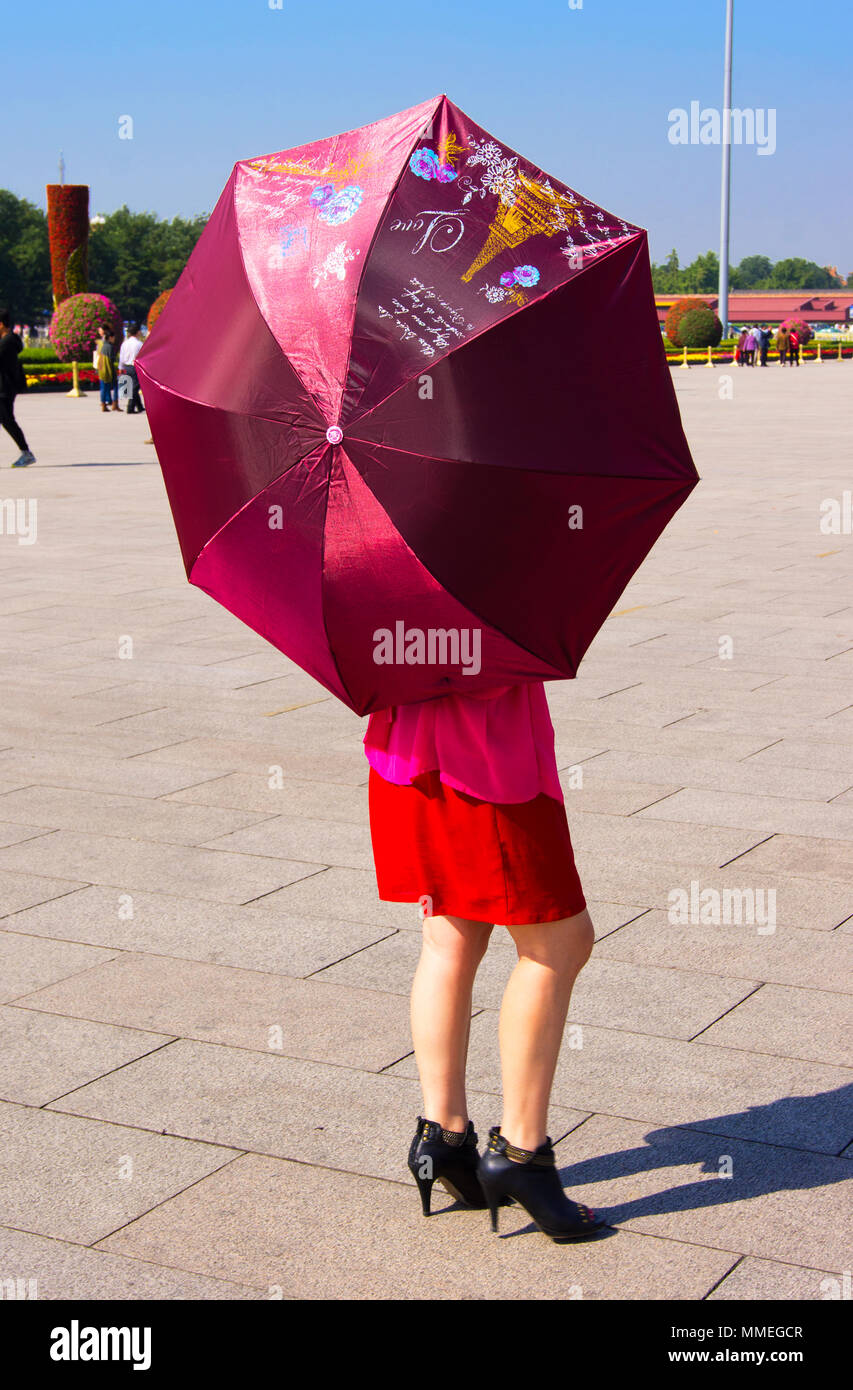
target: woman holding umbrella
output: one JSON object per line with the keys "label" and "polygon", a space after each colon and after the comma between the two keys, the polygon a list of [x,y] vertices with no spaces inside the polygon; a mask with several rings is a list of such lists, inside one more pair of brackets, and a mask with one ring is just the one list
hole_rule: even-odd
{"label": "woman holding umbrella", "polygon": [[[494,139],[443,95],[369,126],[315,143],[309,160],[293,149],[236,165],[163,314],[169,329],[151,335],[136,360],[188,577],[360,715],[367,714],[371,828],[380,897],[424,906],[424,946],[412,989],[412,1028],[424,1099],[409,1157],[427,1215],[434,1181],[481,1209],[517,1199],[553,1239],[584,1239],[605,1224],[562,1192],[547,1127],[548,1104],[573,983],[590,954],[594,935],[574,862],[542,680],[570,678],[620,593],[699,478],[684,435],[655,311],[646,233],[578,195]],[[508,928],[518,953],[499,1017],[505,1110],[481,1159],[467,1109],[465,1071],[474,974],[496,923]],[[281,244],[271,209],[294,207],[300,201],[305,253]],[[619,321],[631,346],[631,368],[612,378],[612,323]],[[219,328],[224,308],[239,329],[229,370],[223,371]],[[422,229],[418,219],[427,195],[437,221]],[[477,631],[476,663],[462,652]]]}
{"label": "woman holding umbrella", "polygon": [[[432,1184],[438,1179],[454,1197],[473,1206],[487,1205],[496,1231],[498,1205],[514,1198],[554,1241],[583,1240],[608,1224],[564,1195],[546,1125],[549,1098],[574,981],[591,954],[594,933],[573,856],[554,750],[554,734],[541,682],[494,689],[474,698],[455,694],[372,714],[364,741],[368,759],[371,832],[380,899],[419,902],[423,910],[423,948],[411,991],[412,1035],[425,1103],[410,1150],[409,1166],[418,1185],[425,1215],[429,1215]],[[507,926],[519,955],[504,994],[499,1023],[504,1102],[502,1124],[491,1128],[487,1151],[481,1158],[466,1103],[465,1078],[473,983],[495,922]]]}

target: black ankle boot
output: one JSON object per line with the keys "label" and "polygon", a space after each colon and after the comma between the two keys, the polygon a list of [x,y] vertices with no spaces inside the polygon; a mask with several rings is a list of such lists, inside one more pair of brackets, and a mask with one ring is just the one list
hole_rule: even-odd
{"label": "black ankle boot", "polygon": [[453,1198],[474,1208],[483,1209],[487,1205],[478,1177],[479,1156],[477,1146],[477,1135],[470,1120],[462,1143],[457,1145],[447,1144],[442,1138],[441,1126],[418,1115],[416,1132],[411,1142],[408,1159],[408,1166],[418,1186],[424,1215],[430,1215],[430,1202],[433,1183],[439,1181]]}
{"label": "black ankle boot", "polygon": [[584,1240],[608,1225],[607,1221],[597,1217],[590,1209],[567,1198],[560,1181],[550,1137],[535,1151],[520,1150],[509,1145],[498,1126],[493,1126],[489,1133],[489,1144],[479,1163],[478,1176],[490,1213],[492,1231],[498,1231],[497,1216],[501,1199],[510,1196],[523,1206],[540,1229],[556,1242]]}

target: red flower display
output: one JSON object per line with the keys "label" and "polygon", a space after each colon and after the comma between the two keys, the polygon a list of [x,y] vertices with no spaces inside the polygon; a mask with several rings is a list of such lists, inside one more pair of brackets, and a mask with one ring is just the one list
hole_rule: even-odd
{"label": "red flower display", "polygon": [[155,300],[151,306],[147,318],[147,329],[150,332],[163,310],[172,292],[171,288],[162,292]]}
{"label": "red flower display", "polygon": [[50,253],[54,302],[54,308],[69,296],[86,291],[88,280],[89,191],[88,185],[60,184],[46,186]]}
{"label": "red flower display", "polygon": [[788,330],[797,332],[801,346],[805,346],[814,336],[811,328],[805,321],[792,317],[784,320],[780,327]]}
{"label": "red flower display", "polygon": [[80,294],[65,299],[54,312],[49,329],[49,338],[55,349],[60,361],[84,360],[91,355],[102,328],[108,325],[113,327],[119,335],[123,336],[123,321],[118,309],[106,296],[95,294]]}
{"label": "red flower display", "polygon": [[686,297],[678,300],[670,307],[665,320],[665,332],[669,341],[679,348],[684,346],[679,331],[679,325],[684,316],[695,309],[705,309],[709,307],[707,300],[696,297]]}

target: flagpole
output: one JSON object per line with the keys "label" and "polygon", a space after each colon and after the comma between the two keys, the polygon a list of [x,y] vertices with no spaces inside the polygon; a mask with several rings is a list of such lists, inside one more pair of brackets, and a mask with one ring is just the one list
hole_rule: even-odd
{"label": "flagpole", "polygon": [[732,67],[733,0],[727,0],[724,73],[724,97],[721,127],[722,143],[721,227],[718,302],[718,315],[723,327],[723,336],[728,337],[729,325],[728,318],[729,274],[730,185],[731,181],[731,103]]}

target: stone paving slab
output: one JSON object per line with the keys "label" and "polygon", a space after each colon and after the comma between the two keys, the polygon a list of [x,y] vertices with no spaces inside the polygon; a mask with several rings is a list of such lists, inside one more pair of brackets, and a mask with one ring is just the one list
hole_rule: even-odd
{"label": "stone paving slab", "polygon": [[124,890],[158,890],[168,893],[178,887],[189,896],[236,903],[255,899],[320,870],[323,866],[201,849],[111,836],[59,830],[41,833],[37,847],[30,841],[27,848],[17,845],[0,849],[0,869],[45,873],[49,867],[56,876],[115,886]]}
{"label": "stone paving slab", "polygon": [[90,1245],[236,1158],[236,1150],[148,1133],[143,1130],[2,1102],[0,1111],[0,1225]]}
{"label": "stone paving slab", "polygon": [[[303,817],[328,821],[344,821],[361,826],[367,825],[368,809],[366,778],[363,786],[346,786],[338,784],[305,782],[292,779],[283,780],[280,786],[270,788],[266,777],[236,773],[210,779],[167,796],[166,800],[193,804],[221,806],[278,815],[285,806],[289,816],[295,818]],[[0,759],[0,776],[4,770]]]}
{"label": "stone paving slab", "polygon": [[575,810],[569,830],[576,853],[583,854],[587,849],[596,853],[620,855],[637,860],[657,860],[665,857],[672,862],[699,863],[720,866],[754,847],[762,833],[749,830],[729,830],[712,825],[699,826],[675,820],[660,825],[640,814],[631,817],[583,813]]}
{"label": "stone paving slab", "polygon": [[[797,1147],[813,1153],[838,1154],[853,1134],[853,1090],[849,1068],[712,1046],[701,1041],[688,1042],[583,1025],[579,1045],[567,1035],[562,1047],[555,1075],[553,1097],[555,1103],[659,1125],[678,1125],[724,1136]],[[496,1014],[488,1009],[472,1018],[468,1073],[471,1086],[494,1093],[501,1086]],[[390,1075],[416,1076],[414,1057],[406,1057],[389,1068]]]}
{"label": "stone paving slab", "polygon": [[629,816],[679,791],[678,785],[665,785],[615,780],[604,784],[592,772],[597,759],[582,765],[583,786],[576,785],[577,772],[564,769],[560,777],[567,809],[567,816],[573,821],[576,813],[598,813],[614,816]]}
{"label": "stone paving slab", "polygon": [[[143,765],[127,758],[109,758],[89,756],[83,763],[78,758],[36,751],[24,752],[8,749],[0,753],[0,775],[5,781],[12,775],[18,787],[35,785],[73,788],[85,791],[141,797],[160,797],[192,787],[200,791],[205,780],[217,781],[215,774],[205,774],[192,767],[184,769],[170,765]],[[235,807],[244,810],[266,809],[254,807]]]}
{"label": "stone paving slab", "polygon": [[[760,834],[792,834],[834,840],[853,838],[853,809],[846,809],[836,803],[832,805],[822,805],[813,801],[795,800],[778,796],[754,796],[740,793],[688,788],[676,792],[639,811],[636,816],[640,821],[649,820],[747,828]],[[0,798],[0,811],[7,798]]]}
{"label": "stone paving slab", "polygon": [[820,990],[849,992],[853,981],[853,941],[839,940],[836,933],[778,926],[772,934],[758,935],[754,925],[673,925],[662,911],[653,910],[623,927],[596,945],[594,959],[615,959],[637,965],[668,965],[674,969],[714,973],[719,976],[753,979],[775,984],[811,987]]}
{"label": "stone paving slab", "polygon": [[232,1281],[201,1277],[140,1260],[109,1254],[65,1241],[0,1227],[0,1269],[3,1278],[15,1280],[19,1298],[32,1296],[42,1301],[131,1300],[197,1300],[212,1301],[254,1300],[268,1296],[258,1289]]}
{"label": "stone paving slab", "polygon": [[43,1301],[130,1300],[175,1300],[234,1301],[269,1297],[263,1291],[225,1279],[210,1279],[119,1255],[111,1255],[63,1240],[0,1227],[0,1266],[4,1279],[14,1279],[18,1298],[36,1297]]}
{"label": "stone paving slab", "polygon": [[264,899],[245,907],[137,892],[126,894],[114,889],[90,886],[18,912],[4,921],[7,928],[36,938],[41,936],[160,956],[180,958],[299,977],[308,976],[382,939],[394,929],[357,922],[343,916],[335,918],[301,917],[264,909]]}
{"label": "stone paving slab", "polygon": [[701,758],[720,758],[726,761],[736,761],[756,754],[779,735],[768,735],[766,728],[755,732],[714,732],[692,727],[692,720],[682,720],[661,730],[628,725],[611,717],[603,707],[596,717],[584,719],[556,715],[555,729],[562,738],[566,761],[573,761],[570,754],[573,743],[585,748],[606,748],[615,752],[661,753],[668,757]]}
{"label": "stone paving slab", "polygon": [[[722,895],[725,889],[752,890],[757,905],[761,890],[765,907],[775,900],[776,925],[831,931],[850,915],[853,895],[848,884],[820,878],[796,877],[790,872],[779,874],[752,867],[753,856],[737,857],[727,865],[716,867],[705,863],[681,864],[664,861],[634,861],[587,852],[576,856],[586,898],[629,902],[644,901],[649,908],[670,910],[676,901],[670,895],[675,891],[686,893],[689,908],[693,882],[697,884],[696,894],[709,888]],[[768,893],[775,893],[775,899],[768,898]]]}
{"label": "stone paving slab", "polygon": [[[757,981],[727,979],[692,971],[667,969],[596,959],[594,952],[574,987],[568,1020],[688,1040],[757,989]],[[366,951],[355,954],[323,971],[323,979],[408,995],[420,952],[420,938],[412,932],[399,932]],[[514,947],[492,940],[475,978],[473,1004],[493,1010],[499,1009],[504,988],[518,957]]]}
{"label": "stone paving slab", "polygon": [[[828,802],[836,797],[841,805],[851,783],[853,772],[838,768],[794,768],[779,764],[761,763],[760,754],[732,764],[709,759],[667,757],[663,755],[609,751],[584,765],[584,792],[628,779],[634,779],[646,786],[652,786],[652,775],[663,780],[662,791],[685,787],[768,797],[785,797],[802,801]],[[0,775],[4,765],[0,757]]]}
{"label": "stone paving slab", "polygon": [[77,984],[74,979],[17,998],[17,1007],[115,1023],[266,1052],[274,1050],[286,1055],[333,1061],[377,1072],[410,1050],[408,1002],[386,993],[199,962],[129,953],[87,971]]}
{"label": "stone paving slab", "polygon": [[[144,762],[190,762],[203,771],[212,768],[223,771],[261,772],[268,776],[270,768],[282,765],[283,751],[281,742],[256,743],[198,738],[190,739],[145,753]],[[366,761],[362,752],[356,749],[350,754],[302,754],[295,751],[288,752],[286,759],[286,775],[298,779],[306,778],[356,786],[364,782]],[[137,761],[144,761],[141,753]]]}
{"label": "stone paving slab", "polygon": [[[246,813],[246,819],[252,816],[255,824],[203,840],[203,847],[253,855],[283,857],[292,862],[324,863],[330,866],[348,867],[373,871],[370,831],[366,822],[358,825],[342,821],[277,816],[259,821],[256,813]],[[238,815],[242,813],[221,811],[220,815]],[[198,808],[203,812],[211,808]]]}
{"label": "stone paving slab", "polygon": [[75,830],[83,823],[90,834],[123,835],[175,844],[200,845],[258,823],[258,813],[204,806],[187,807],[173,802],[166,803],[141,796],[121,796],[100,791],[95,801],[87,790],[34,786],[0,795],[0,818],[6,821],[36,824],[43,828]]}
{"label": "stone paving slab", "polygon": [[[270,892],[263,899],[263,908],[298,915],[315,915],[326,918],[342,915],[357,921],[399,929],[422,930],[418,904],[382,902],[378,900],[375,872],[351,868],[329,867],[323,872],[304,877],[277,891]],[[0,867],[2,863],[2,851],[0,851]]]}
{"label": "stone paving slab", "polygon": [[0,1099],[32,1106],[40,1106],[171,1041],[169,1036],[49,1014],[40,1014],[28,1009],[4,1006],[0,1010]]}
{"label": "stone paving slab", "polygon": [[765,1301],[769,1300],[800,1301],[824,1300],[843,1288],[843,1278],[826,1271],[806,1268],[796,1264],[765,1260],[749,1257],[742,1260],[707,1296],[706,1301]]}
{"label": "stone paving slab", "polygon": [[[620,1228],[697,1244],[837,1272],[849,1267],[849,1170],[844,1160],[762,1143],[750,1143],[673,1127],[655,1129],[599,1113],[572,1131],[558,1146],[561,1179],[570,1195],[602,1211]],[[729,1178],[719,1177],[720,1171],[732,1171]]]}
{"label": "stone paving slab", "polygon": [[44,834],[44,828],[37,825],[17,825],[13,823],[0,823],[0,847],[14,846],[24,842],[29,841]]}
{"label": "stone paving slab", "polygon": [[768,870],[795,875],[839,880],[851,884],[848,905],[853,906],[853,860],[849,842],[834,839],[776,834],[744,855],[741,862],[747,872]]}
{"label": "stone paving slab", "polygon": [[729,1252],[624,1232],[566,1246],[557,1246],[523,1218],[502,1211],[499,1238],[489,1230],[488,1212],[446,1207],[439,1196],[434,1217],[424,1221],[416,1193],[405,1185],[249,1154],[101,1242],[97,1249],[179,1267],[206,1277],[231,1278],[263,1289],[277,1284],[287,1296],[327,1300],[360,1299],[562,1300],[569,1298],[701,1298],[735,1263]]}
{"label": "stone paving slab", "polygon": [[74,891],[83,886],[78,882],[44,877],[27,873],[0,872],[0,920],[11,914]]}
{"label": "stone paving slab", "polygon": [[838,987],[847,989],[848,993],[832,993],[824,989],[806,989],[766,983],[703,1032],[703,1042],[733,1048],[853,1067],[853,973],[834,981]]}
{"label": "stone paving slab", "polygon": [[[149,1130],[415,1185],[405,1162],[422,1101],[418,1081],[331,1064],[273,1055],[261,1055],[243,1049],[179,1040],[62,1096],[48,1108]],[[483,1144],[490,1126],[500,1122],[500,1097],[471,1091],[471,1114]],[[588,1113],[555,1104],[548,1115],[554,1142],[588,1118]]]}
{"label": "stone paving slab", "polygon": [[85,971],[91,966],[112,959],[115,953],[68,941],[35,940],[28,936],[11,930],[0,930],[0,1003],[9,1002],[44,986]]}

